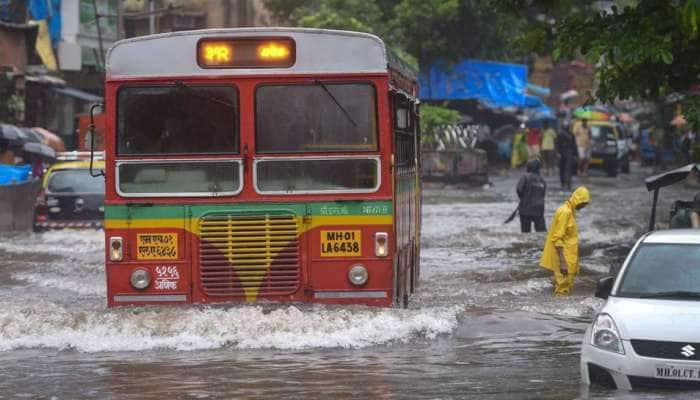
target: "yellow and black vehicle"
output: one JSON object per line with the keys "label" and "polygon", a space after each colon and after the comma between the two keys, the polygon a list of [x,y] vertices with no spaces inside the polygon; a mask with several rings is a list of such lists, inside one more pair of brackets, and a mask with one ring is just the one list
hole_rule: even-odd
{"label": "yellow and black vehicle", "polygon": [[[612,121],[590,119],[586,121],[591,130],[591,152],[590,167],[603,169],[609,177],[616,177],[619,170],[624,173],[629,173],[629,141],[626,132],[618,122]],[[576,120],[572,126],[572,132],[581,124],[581,120]]]}
{"label": "yellow and black vehicle", "polygon": [[[92,176],[90,172],[90,160],[81,159],[80,153],[73,152],[66,155],[59,154],[59,162],[50,167],[44,175],[41,189],[37,197],[35,210],[34,231],[62,228],[102,228],[104,217],[104,203],[105,191],[104,178],[100,176]],[[94,160],[92,169],[99,170],[104,169],[105,164],[103,160]]]}

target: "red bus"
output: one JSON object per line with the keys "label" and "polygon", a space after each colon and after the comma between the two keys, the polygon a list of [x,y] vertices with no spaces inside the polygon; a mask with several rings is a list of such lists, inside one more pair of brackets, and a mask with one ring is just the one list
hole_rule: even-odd
{"label": "red bus", "polygon": [[107,294],[109,306],[273,301],[379,305],[405,305],[418,284],[420,219],[418,100],[415,74],[388,51],[382,40],[370,34],[328,30],[277,28],[244,28],[179,32],[122,40],[109,51],[105,87],[105,217]]}

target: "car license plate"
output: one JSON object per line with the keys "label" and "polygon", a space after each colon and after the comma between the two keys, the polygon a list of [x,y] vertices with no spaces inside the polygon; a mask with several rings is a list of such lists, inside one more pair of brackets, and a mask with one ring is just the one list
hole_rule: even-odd
{"label": "car license plate", "polygon": [[356,257],[361,256],[361,230],[332,230],[326,231],[322,230],[320,242],[321,248],[321,257]]}
{"label": "car license plate", "polygon": [[178,259],[178,246],[177,233],[149,233],[145,234],[137,234],[137,259],[142,260],[171,260]]}
{"label": "car license plate", "polygon": [[666,364],[664,365],[655,365],[655,377],[665,379],[693,380],[700,380],[700,367],[689,367]]}

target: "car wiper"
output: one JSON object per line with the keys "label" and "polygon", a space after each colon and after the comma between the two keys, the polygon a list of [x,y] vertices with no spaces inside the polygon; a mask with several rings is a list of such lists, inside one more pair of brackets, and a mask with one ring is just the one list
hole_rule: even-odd
{"label": "car wiper", "polygon": [[322,87],[323,89],[334,102],[347,118],[353,125],[353,126],[357,127],[357,124],[349,113],[340,103],[337,99],[330,91],[326,85],[320,80],[315,78],[314,82],[318,85]]}
{"label": "car wiper", "polygon": [[174,83],[176,87],[182,89],[186,89],[190,93],[195,96],[203,99],[213,103],[219,104],[231,109],[235,112],[237,111],[235,104],[230,103],[209,95],[202,93],[194,88],[188,85],[181,81],[177,80]]}
{"label": "car wiper", "polygon": [[651,293],[639,294],[638,298],[665,298],[688,299],[700,299],[700,292],[684,291],[670,291],[666,292],[661,292]]}

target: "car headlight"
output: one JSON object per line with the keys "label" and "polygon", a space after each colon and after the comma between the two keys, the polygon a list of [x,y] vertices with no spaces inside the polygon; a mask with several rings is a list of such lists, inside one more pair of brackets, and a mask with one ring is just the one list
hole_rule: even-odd
{"label": "car headlight", "polygon": [[130,282],[133,287],[138,290],[142,290],[146,288],[150,285],[151,279],[150,273],[146,270],[140,268],[133,271],[130,277]]}
{"label": "car headlight", "polygon": [[611,316],[603,313],[604,314],[598,314],[593,324],[591,339],[591,344],[599,348],[621,354],[625,354],[621,338],[618,330]]}
{"label": "car headlight", "polygon": [[348,279],[353,285],[360,286],[366,283],[368,279],[368,272],[366,268],[362,265],[355,265],[350,268],[348,275]]}

